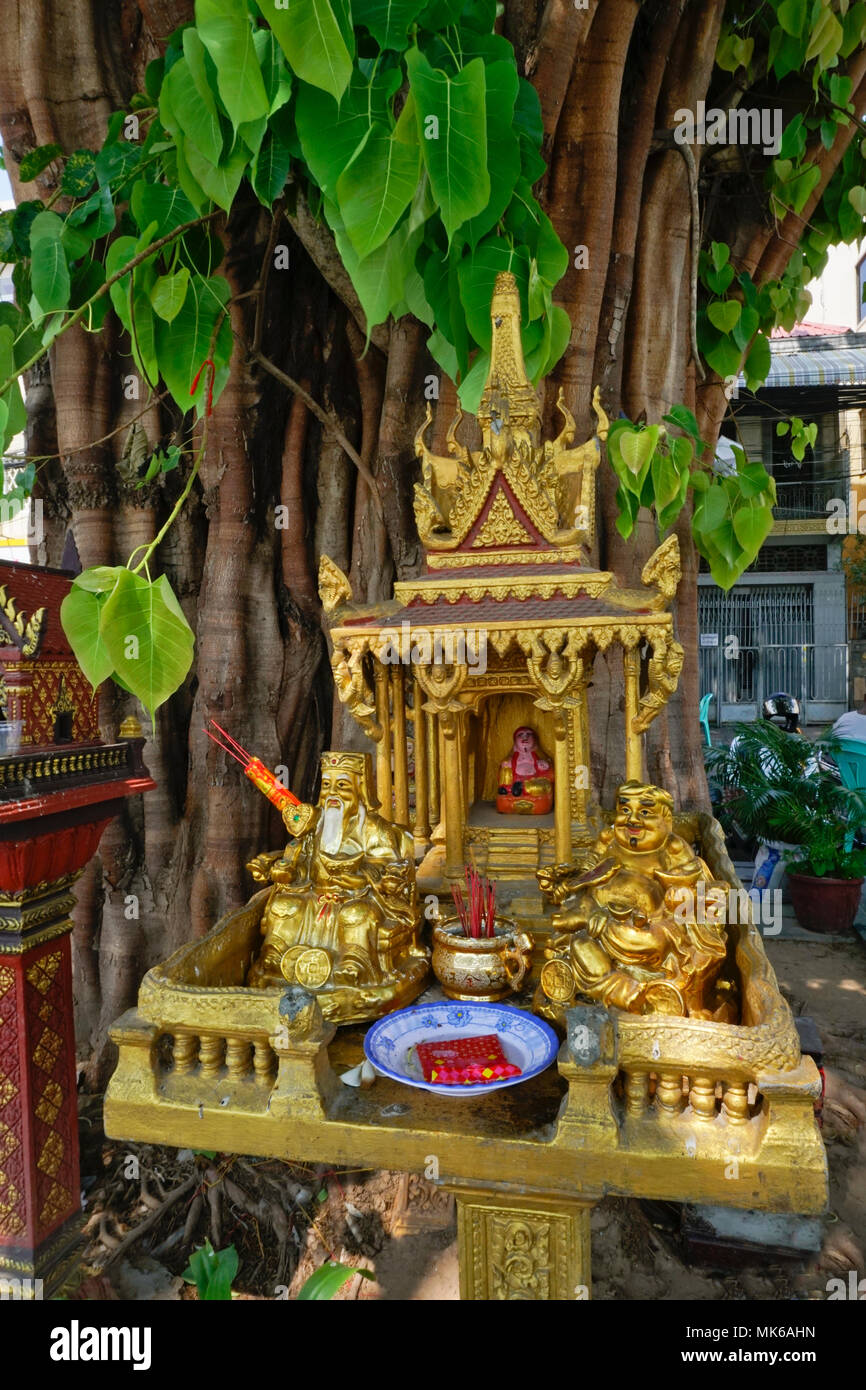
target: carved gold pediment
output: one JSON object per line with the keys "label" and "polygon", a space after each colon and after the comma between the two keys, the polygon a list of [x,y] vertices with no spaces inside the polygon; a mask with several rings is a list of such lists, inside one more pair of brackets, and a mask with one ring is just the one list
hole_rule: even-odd
{"label": "carved gold pediment", "polygon": [[[427,446],[424,435],[433,418],[429,402],[424,422],[416,435],[415,450],[423,471],[414,493],[415,518],[423,545],[432,554],[457,550],[470,538],[500,478],[511,493],[497,492],[477,536],[472,537],[469,550],[490,546],[589,546],[594,534],[594,475],[601,455],[597,438],[571,448],[576,428],[561,391],[557,403],[564,422],[561,432],[553,441],[541,442],[541,414],[538,398],[526,374],[520,336],[520,303],[515,279],[509,272],[497,276],[491,307],[492,340],[490,366],[477,416],[482,435],[482,448],[470,451],[456,436],[463,412],[459,411],[447,433],[447,455],[434,454]],[[592,402],[599,422],[598,439],[605,440],[609,423],[596,388]]]}

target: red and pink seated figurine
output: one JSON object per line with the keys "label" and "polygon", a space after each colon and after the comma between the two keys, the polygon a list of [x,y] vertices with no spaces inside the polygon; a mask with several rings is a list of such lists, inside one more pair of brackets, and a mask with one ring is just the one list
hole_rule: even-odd
{"label": "red and pink seated figurine", "polygon": [[541,815],[549,813],[553,809],[554,775],[553,763],[539,747],[535,730],[528,726],[521,726],[514,731],[512,752],[500,763],[496,805],[497,812],[508,814]]}

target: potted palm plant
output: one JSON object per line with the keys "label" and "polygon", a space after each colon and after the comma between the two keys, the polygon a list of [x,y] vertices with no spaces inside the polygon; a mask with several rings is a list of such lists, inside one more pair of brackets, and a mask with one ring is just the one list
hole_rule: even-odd
{"label": "potted palm plant", "polygon": [[854,842],[859,831],[866,831],[866,798],[861,792],[843,787],[819,756],[821,752],[832,754],[835,740],[828,738],[813,742],[760,719],[752,724],[740,724],[730,748],[716,747],[707,751],[707,770],[723,790],[726,816],[740,831],[764,844],[783,842],[792,904],[800,924],[809,930],[838,933],[852,930],[866,871],[866,851]]}

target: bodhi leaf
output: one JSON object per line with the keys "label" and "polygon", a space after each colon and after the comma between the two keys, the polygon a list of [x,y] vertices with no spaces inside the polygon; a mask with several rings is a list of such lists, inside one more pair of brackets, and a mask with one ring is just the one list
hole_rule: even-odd
{"label": "bodhi leaf", "polygon": [[[213,356],[218,369],[227,365],[231,352],[232,338],[230,325],[221,313],[231,293],[227,282],[222,276],[209,277],[191,276],[182,308],[170,324],[159,318],[155,320],[155,346],[160,373],[179,407],[185,411],[195,402],[200,402],[207,392],[207,372],[200,371],[207,357]],[[223,319],[211,353],[213,333],[218,316]],[[194,379],[201,373],[194,395],[191,390]]]}
{"label": "bodhi leaf", "polygon": [[354,0],[352,7],[353,22],[366,27],[377,41],[382,49],[405,50],[408,45],[408,35],[409,27],[424,7],[425,0]]}
{"label": "bodhi leaf", "polygon": [[414,194],[418,180],[420,153],[417,143],[404,143],[378,127],[371,129],[360,150],[338,180],[337,192],[340,211],[346,231],[359,257],[363,259],[387,239]]}
{"label": "bodhi leaf", "polygon": [[76,198],[85,196],[89,192],[96,180],[95,155],[89,150],[83,149],[72,152],[66,159],[61,180],[61,191],[67,196]]}
{"label": "bodhi leaf", "polygon": [[256,29],[254,33],[254,42],[262,73],[264,84],[270,103],[270,115],[274,113],[289,101],[292,89],[292,78],[281,49],[277,43],[275,35],[270,30]]}
{"label": "bodhi leaf", "polygon": [[166,577],[161,575],[154,583],[128,570],[120,570],[114,589],[102,605],[99,632],[114,669],[151,715],[178,689],[190,668],[193,656],[194,636]]}
{"label": "bodhi leaf", "polygon": [[380,75],[369,85],[357,72],[338,102],[326,93],[306,84],[299,85],[296,106],[296,123],[303,154],[316,182],[329,198],[335,200],[338,179],[348,165],[373,124],[380,121],[386,133],[390,130],[387,113],[387,101],[393,93],[392,80]]}
{"label": "bodhi leaf", "polygon": [[169,323],[176,317],[183,305],[186,296],[189,280],[189,270],[184,266],[173,275],[164,275],[157,281],[150,293],[150,300],[156,314]]}
{"label": "bodhi leaf", "polygon": [[39,308],[43,314],[65,309],[68,305],[70,292],[70,276],[62,239],[64,222],[57,214],[49,211],[41,211],[34,217],[30,230],[31,264],[31,276],[33,293]]}
{"label": "bodhi leaf", "polygon": [[257,196],[264,206],[270,208],[285,186],[288,177],[292,156],[290,148],[277,129],[272,126],[265,137],[261,147],[252,164],[251,173],[253,187]]}
{"label": "bodhi leaf", "polygon": [[253,121],[268,114],[270,104],[265,88],[253,38],[253,32],[245,0],[196,0],[195,10],[197,31],[216,68],[219,95],[235,128],[247,121]]}
{"label": "bodhi leaf", "polygon": [[249,163],[250,155],[242,142],[238,141],[230,156],[219,166],[213,166],[190,140],[184,143],[185,158],[192,176],[210,199],[226,211],[230,210],[239,186]]}
{"label": "bodhi leaf", "polygon": [[617,445],[621,456],[630,472],[636,476],[640,474],[654,453],[658,439],[659,431],[658,426],[651,426],[645,429],[624,429],[617,436]]}
{"label": "bodhi leaf", "polygon": [[217,164],[222,156],[223,139],[217,105],[209,84],[205,61],[205,50],[194,26],[184,31],[184,56],[175,63],[166,76],[160,96],[160,111],[165,125],[173,113],[182,125],[185,137],[189,138],[212,164]]}
{"label": "bodhi leaf", "polygon": [[485,64],[481,58],[474,59],[454,77],[432,67],[416,46],[408,51],[406,60],[415,101],[422,152],[449,241],[459,226],[485,208],[490,198],[490,178],[487,165],[486,98]]}
{"label": "bodhi leaf", "polygon": [[668,455],[658,451],[652,457],[651,470],[655,504],[658,512],[664,510],[678,495],[680,488],[680,475],[672,458]]}
{"label": "bodhi leaf", "polygon": [[288,7],[278,7],[274,0],[257,0],[258,7],[272,30],[293,71],[304,81],[329,93],[338,101],[346,89],[352,74],[352,58],[329,0],[288,0]]}
{"label": "bodhi leaf", "polygon": [[485,96],[487,144],[488,150],[496,150],[496,176],[492,182],[489,202],[482,212],[468,220],[463,233],[470,245],[474,245],[495,226],[508,205],[521,171],[521,157],[519,140],[515,130],[515,103],[518,93],[518,73],[513,63],[499,61],[485,67],[486,92]]}
{"label": "bodhi leaf", "polygon": [[55,144],[49,144],[35,149],[21,159],[18,170],[20,182],[25,184],[32,181],[58,157],[63,155],[62,146]]}
{"label": "bodhi leaf", "polygon": [[[86,579],[89,572],[85,571],[73,584],[62,602],[60,610],[61,624],[79,665],[94,690],[113,673],[114,663],[106,647],[100,632],[101,612],[108,595],[105,589],[96,589],[81,581]],[[111,579],[111,588],[116,584],[118,571],[105,568]]]}
{"label": "bodhi leaf", "polygon": [[747,389],[751,391],[757,390],[767,378],[771,365],[771,351],[769,339],[762,333],[758,333],[745,361],[743,370],[745,376]]}
{"label": "bodhi leaf", "polygon": [[0,380],[10,380],[10,384],[0,401],[4,408],[5,414],[4,425],[1,438],[5,444],[26,427],[27,416],[18,381],[15,375],[15,362],[14,355],[15,333],[9,325],[4,323],[0,327]]}
{"label": "bodhi leaf", "polygon": [[754,559],[773,527],[773,512],[771,506],[757,504],[753,501],[738,508],[733,515],[733,529],[737,539],[748,557],[748,564]]}
{"label": "bodhi leaf", "polygon": [[718,300],[708,305],[707,314],[711,323],[722,333],[730,333],[739,320],[742,307],[738,300]]}
{"label": "bodhi leaf", "polygon": [[406,279],[414,264],[414,260],[423,232],[422,226],[412,232],[407,218],[388,239],[368,256],[362,259],[358,257],[346,232],[337,208],[329,201],[325,200],[325,214],[333,232],[340,255],[357,293],[367,321],[367,330],[384,321],[395,306],[403,300]]}
{"label": "bodhi leaf", "polygon": [[479,244],[472,253],[461,260],[458,269],[461,302],[465,313],[466,324],[475,340],[483,349],[489,350],[491,346],[490,306],[496,278],[500,272],[509,271],[515,275],[520,296],[522,321],[526,323],[528,319],[529,258],[525,247],[514,247],[503,238],[491,235]]}
{"label": "bodhi leaf", "polygon": [[192,204],[180,189],[162,184],[149,184],[139,180],[134,186],[131,198],[131,210],[137,225],[142,232],[154,223],[154,238],[159,239],[178,227],[196,219],[197,213]]}

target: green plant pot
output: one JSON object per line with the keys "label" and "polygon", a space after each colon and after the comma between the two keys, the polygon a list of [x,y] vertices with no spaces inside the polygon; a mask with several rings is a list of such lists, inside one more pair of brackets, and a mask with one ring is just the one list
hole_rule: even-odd
{"label": "green plant pot", "polygon": [[791,901],[798,921],[806,930],[827,934],[851,933],[860,901],[863,879],[839,879],[798,874],[788,871]]}

